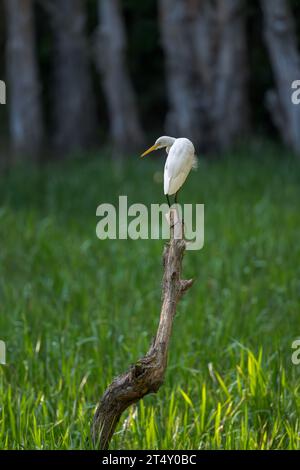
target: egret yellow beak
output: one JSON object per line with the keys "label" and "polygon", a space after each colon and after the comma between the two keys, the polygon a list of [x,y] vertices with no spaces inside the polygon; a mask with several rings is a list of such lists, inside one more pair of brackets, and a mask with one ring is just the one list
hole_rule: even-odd
{"label": "egret yellow beak", "polygon": [[153,144],[155,145],[152,146],[144,152],[141,156],[142,157],[146,156],[148,154],[153,151],[158,149],[158,145]]}

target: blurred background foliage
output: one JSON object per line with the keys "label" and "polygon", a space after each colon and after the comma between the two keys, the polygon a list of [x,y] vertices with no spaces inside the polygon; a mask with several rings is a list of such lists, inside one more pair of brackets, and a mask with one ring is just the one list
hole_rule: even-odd
{"label": "blurred background foliage", "polygon": [[[107,60],[103,70],[96,61],[101,61],[101,35],[96,34],[114,23],[104,23],[112,12],[101,13],[101,4],[110,3],[103,0],[75,0],[78,7],[72,9],[72,2],[64,0],[60,3],[55,2],[62,15],[69,10],[69,19],[63,27],[68,32],[67,24],[72,24],[72,14],[84,23],[81,32],[85,49],[80,52],[88,56],[88,64],[82,74],[91,75],[92,91],[89,99],[96,107],[96,117],[92,115],[93,138],[78,140],[78,144],[68,142],[76,132],[80,134],[75,118],[72,132],[62,137],[64,141],[59,153],[63,156],[74,151],[110,145],[119,154],[123,151],[140,148],[141,142],[145,142],[145,134],[152,136],[168,132],[177,135],[190,133],[189,137],[193,138],[199,151],[223,153],[245,137],[261,136],[286,142],[298,153],[300,145],[289,141],[288,131],[278,128],[276,114],[287,114],[285,107],[292,104],[283,103],[282,93],[279,89],[281,77],[274,70],[274,61],[266,43],[263,1],[230,0],[228,12],[223,11],[216,0],[207,0],[201,4],[198,0],[190,0],[186,2],[162,0],[112,0],[126,33],[119,51],[114,55],[113,37],[118,36],[115,31],[103,44],[115,62],[125,62],[120,66],[125,75],[115,79],[114,89],[122,88],[120,83],[128,79],[133,92],[133,109],[129,110],[126,99],[111,97],[103,82],[112,80],[109,70],[110,66]],[[0,107],[1,137],[2,148],[6,143],[2,162],[8,150],[15,154],[39,154],[57,154],[56,135],[61,131],[55,115],[58,105],[54,100],[63,100],[62,96],[55,98],[58,86],[68,88],[68,83],[63,84],[65,71],[61,69],[57,70],[56,56],[64,46],[55,39],[56,30],[60,27],[47,0],[13,0],[6,9],[0,5],[0,49],[3,59],[0,64],[0,79],[6,79],[8,91],[8,104]],[[226,26],[226,21],[234,23],[240,17],[236,32],[222,42],[227,45],[228,62],[227,67],[231,67],[230,55],[235,53],[230,42],[241,40],[234,35],[245,34],[246,43],[241,55],[245,56],[240,68],[237,60],[231,73],[238,75],[245,66],[245,89],[239,106],[235,108],[234,88],[238,87],[233,81],[232,92],[227,92],[226,103],[232,102],[232,108],[217,102],[212,107],[224,106],[223,115],[238,114],[237,120],[245,121],[247,132],[242,127],[226,131],[229,136],[226,143],[218,143],[217,131],[212,133],[212,141],[205,142],[205,132],[200,121],[196,123],[196,131],[180,123],[179,113],[170,84],[171,77],[181,73],[181,81],[187,80],[195,97],[193,88],[199,87],[198,91],[200,108],[207,91],[200,83],[203,70],[198,73],[197,84],[193,83],[190,76],[184,77],[181,71],[168,64],[169,46],[163,38],[163,23],[169,28],[168,14],[173,22],[173,33],[182,34],[182,42],[187,28],[192,31],[193,15],[206,4],[213,9]],[[44,123],[37,144],[24,125],[29,142],[18,140],[12,121],[13,115],[20,113],[20,121],[34,119],[13,105],[17,87],[22,87],[15,76],[25,77],[29,67],[37,69],[37,79],[31,83],[27,82],[24,88],[35,90],[39,103],[31,103],[31,107],[39,106],[42,111],[37,114]],[[26,4],[27,15],[30,10],[32,17],[29,26],[34,32],[34,41],[22,53],[24,57],[31,47],[35,56],[34,63],[16,63],[9,72],[16,47],[8,47],[12,42],[22,41],[22,30],[15,39],[9,25],[20,20],[12,13],[23,8],[22,4]],[[295,32],[290,43],[295,48],[299,47],[300,27],[299,0],[277,0],[274,4],[274,16],[269,21],[281,22],[287,37],[290,33],[290,21],[294,22]],[[276,87],[280,103],[276,110],[269,111],[265,104],[267,91]],[[117,135],[113,129],[118,115],[124,113],[123,121],[138,121],[135,130],[131,131],[122,124],[124,129]],[[68,112],[73,115],[72,103],[58,111],[68,120]],[[66,45],[65,53],[76,69],[76,60]],[[215,72],[220,80],[226,82],[225,69]],[[282,66],[294,60],[287,55],[282,58]],[[200,68],[198,64],[187,61],[187,68]],[[74,42],[75,35],[71,25],[69,42]],[[178,87],[176,94],[189,92]],[[121,97],[127,95],[127,90],[119,91]],[[192,43],[186,42],[186,50],[192,48]],[[299,78],[291,73],[290,82]],[[220,34],[214,25],[213,36]],[[78,94],[82,87],[78,76]],[[170,113],[176,114],[172,121],[168,117]],[[109,104],[115,99],[114,111]],[[29,90],[28,103],[33,92]],[[265,21],[269,14],[265,8]],[[211,61],[218,61],[213,54]],[[218,51],[224,46],[218,44]],[[183,59],[178,55],[179,64]],[[78,71],[82,67],[78,61]],[[33,121],[29,127],[37,125]],[[288,117],[286,126],[290,125]],[[217,88],[213,81],[212,87]]]}
{"label": "blurred background foliage", "polygon": [[[183,449],[299,449],[300,411],[299,368],[291,363],[292,343],[299,333],[300,280],[299,215],[300,186],[300,106],[291,105],[291,82],[300,79],[299,50],[300,26],[300,0],[46,0],[6,0],[0,3],[0,79],[7,82],[7,105],[0,105],[0,339],[7,343],[7,366],[0,368],[0,449],[89,449],[90,424],[97,400],[112,378],[146,352],[156,327],[160,304],[162,240],[98,240],[96,236],[96,208],[102,201],[117,204],[119,194],[128,194],[128,202],[158,203],[162,201],[163,156],[140,160],[137,155],[157,137],[165,133],[192,138],[199,156],[199,170],[191,174],[183,190],[181,202],[205,203],[205,246],[200,252],[187,252],[184,261],[184,276],[197,278],[194,287],[178,306],[165,384],[157,396],[148,397],[128,412],[113,440],[112,448]],[[266,97],[271,89],[271,107],[266,107]]]}

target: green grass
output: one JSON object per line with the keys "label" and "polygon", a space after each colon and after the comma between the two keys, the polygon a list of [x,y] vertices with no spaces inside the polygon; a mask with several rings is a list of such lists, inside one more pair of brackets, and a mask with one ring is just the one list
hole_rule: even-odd
{"label": "green grass", "polygon": [[[1,237],[0,260],[0,338],[7,343],[7,366],[0,366],[0,449],[82,449],[90,447],[89,428],[96,402],[113,377],[124,370],[147,350],[157,324],[160,308],[160,290],[162,241],[99,241],[96,237],[96,207],[102,202],[116,202],[119,194],[127,194],[130,202],[159,203],[163,200],[161,184],[156,182],[163,165],[162,158],[142,160],[135,157],[123,168],[111,164],[108,158],[99,156],[39,168],[17,168],[0,178],[0,223]],[[196,283],[179,305],[175,321],[165,382],[158,394],[147,397],[124,415],[111,444],[112,448],[138,449],[300,449],[300,367],[291,363],[292,341],[300,336],[300,248],[299,237],[300,165],[279,149],[257,145],[221,161],[201,162],[198,172],[191,175],[181,195],[182,202],[205,202],[205,245],[202,251],[187,252],[184,259],[184,276],[196,278]]]}

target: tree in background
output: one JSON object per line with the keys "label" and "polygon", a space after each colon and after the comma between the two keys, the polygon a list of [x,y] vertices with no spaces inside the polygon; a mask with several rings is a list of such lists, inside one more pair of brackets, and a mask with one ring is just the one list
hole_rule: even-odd
{"label": "tree in background", "polygon": [[[53,136],[50,149],[59,150],[61,154],[88,148],[96,142],[98,112],[103,136],[108,122],[110,138],[117,153],[142,147],[143,134],[138,107],[142,110],[143,122],[151,133],[160,133],[165,121],[167,134],[190,137],[195,144],[198,152],[222,152],[230,148],[242,137],[248,133],[249,114],[254,115],[252,131],[274,137],[274,128],[270,123],[274,122],[284,143],[300,155],[300,107],[291,102],[291,83],[300,79],[300,55],[297,49],[300,30],[300,17],[291,13],[299,7],[299,0],[259,0],[252,2],[240,0],[116,0],[5,0],[6,15],[2,15],[0,2],[0,51],[6,50],[6,71],[0,63],[0,73],[7,76],[7,106],[2,108],[0,114],[1,128],[5,130],[6,108],[10,116],[9,124],[12,148],[22,154],[38,154],[44,143],[44,117],[53,116],[53,130],[47,125],[46,131]],[[101,87],[93,87],[91,70],[94,66],[90,47],[95,37],[96,67],[101,74]],[[45,93],[41,104],[39,65]],[[34,22],[36,23],[38,40],[36,45]],[[263,49],[263,35],[267,47]],[[266,105],[262,100],[266,94]],[[98,106],[105,101],[106,106]],[[251,81],[248,87],[248,74]]]}
{"label": "tree in background", "polygon": [[167,91],[169,103],[169,110],[166,119],[166,123],[167,133],[176,136],[184,136],[193,140],[198,148],[202,140],[200,136],[202,128],[201,117],[203,103],[201,99],[200,89],[202,84],[197,81],[197,76],[194,55],[194,39],[191,26],[192,20],[187,3],[180,0],[159,0],[159,15],[163,48],[165,55],[165,68]]}
{"label": "tree in background", "polygon": [[86,22],[86,4],[81,0],[59,0],[45,1],[41,0],[50,18],[54,40],[53,68],[54,72],[53,103],[54,125],[54,146],[61,153],[68,153],[88,148],[95,142],[97,121],[94,91],[92,85],[88,44],[85,30]]}
{"label": "tree in background", "polygon": [[[212,39],[216,43],[215,66],[213,85],[212,111],[213,133],[216,144],[218,150],[225,150],[231,147],[235,142],[243,137],[248,132],[249,116],[249,108],[247,84],[248,78],[248,66],[247,61],[248,53],[246,43],[245,4],[244,0],[217,0],[216,7],[216,13],[215,28]],[[214,61],[213,55],[210,62]]]}
{"label": "tree in background", "polygon": [[126,61],[126,34],[119,0],[99,0],[98,4],[99,20],[99,25],[96,37],[96,60],[102,79],[103,89],[108,110],[110,126],[111,139],[115,149],[123,153],[130,149],[137,148],[141,148],[143,140],[143,133],[138,114],[136,100]]}
{"label": "tree in background", "polygon": [[297,47],[297,39],[294,20],[291,12],[289,3],[285,0],[274,0],[271,2],[267,0],[261,0],[261,3],[264,16],[265,39],[270,59],[275,81],[276,89],[267,91],[267,105],[269,109],[273,120],[279,131],[284,142],[297,153],[300,154],[300,107],[291,103],[291,85],[293,81],[300,79],[300,57]]}
{"label": "tree in background", "polygon": [[44,136],[44,129],[40,96],[40,86],[36,56],[36,47],[34,34],[34,26],[33,5],[32,0],[5,0],[5,6],[7,29],[6,58],[6,63],[9,97],[9,122],[12,150],[19,155],[34,157],[38,155],[42,147]]}
{"label": "tree in background", "polygon": [[167,88],[170,109],[167,118],[167,127],[170,134],[189,136],[201,150],[224,150],[234,143],[234,141],[244,133],[248,126],[247,97],[247,75],[245,25],[242,0],[217,0],[214,5],[210,0],[189,0],[185,2],[178,0],[160,0],[160,18],[163,46],[165,52]]}

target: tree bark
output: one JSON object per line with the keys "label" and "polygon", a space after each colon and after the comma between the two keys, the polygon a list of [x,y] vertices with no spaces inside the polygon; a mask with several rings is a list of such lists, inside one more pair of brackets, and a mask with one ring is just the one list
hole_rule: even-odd
{"label": "tree bark", "polygon": [[159,5],[159,14],[162,43],[165,55],[165,66],[167,85],[167,92],[169,104],[169,110],[166,120],[166,132],[177,137],[186,137],[192,139],[197,148],[202,143],[201,132],[201,106],[202,108],[200,89],[201,84],[197,83],[197,71],[195,66],[194,53],[194,37],[192,27],[193,18],[189,13],[187,2],[180,0],[160,0]]}
{"label": "tree bark", "polygon": [[7,71],[9,102],[9,111],[10,113],[9,122],[12,148],[14,152],[20,156],[36,157],[39,153],[41,149],[44,137],[44,129],[40,96],[40,85],[36,57],[34,30],[34,25],[33,4],[31,0],[5,0],[5,6],[7,26],[6,67]]}
{"label": "tree bark", "polygon": [[167,89],[170,109],[167,119],[167,128],[172,135],[190,137],[199,151],[225,150],[230,146],[244,133],[248,126],[247,105],[247,76],[245,28],[245,22],[242,9],[243,0],[217,0],[213,2],[209,0],[160,0],[160,20],[162,39],[166,60]]}
{"label": "tree bark", "polygon": [[216,58],[216,69],[214,79],[214,87],[213,94],[214,98],[213,115],[212,119],[214,124],[216,145],[217,149],[226,150],[235,142],[241,139],[247,131],[249,125],[247,87],[248,75],[245,18],[243,12],[244,0],[217,0],[217,10],[216,27],[218,38]]}
{"label": "tree bark", "polygon": [[119,0],[99,0],[98,4],[99,18],[99,25],[96,37],[96,62],[102,78],[102,82],[109,115],[111,140],[116,151],[123,154],[132,149],[141,148],[144,138],[138,114],[136,101],[132,83],[130,78],[126,61],[126,34],[122,16],[121,7]]}
{"label": "tree bark", "polygon": [[95,100],[93,91],[87,40],[85,32],[86,16],[84,7],[85,3],[81,0],[40,0],[50,16],[54,38],[54,52],[53,56],[54,72],[54,145],[60,154],[73,152],[90,147],[95,143],[97,122]]}
{"label": "tree bark", "polygon": [[292,103],[291,97],[292,91],[291,87],[294,80],[298,80],[300,76],[300,55],[297,49],[297,40],[294,21],[289,4],[286,0],[274,0],[271,2],[267,0],[261,0],[261,4],[264,17],[264,25],[265,41],[269,54],[274,76],[276,86],[276,90],[269,90],[266,97],[268,106],[274,122],[278,129],[285,144],[292,148],[296,153],[300,154],[300,106]]}
{"label": "tree bark", "polygon": [[177,303],[183,295],[193,285],[193,280],[182,280],[181,277],[183,256],[186,246],[183,236],[183,229],[180,222],[174,225],[175,215],[171,212],[171,234],[170,243],[165,246],[163,258],[164,273],[162,287],[162,304],[159,323],[156,336],[145,356],[140,359],[126,372],[116,377],[106,390],[99,403],[92,424],[92,434],[93,442],[102,449],[107,449],[122,414],[128,407],[150,393],[156,393],[163,382],[167,364],[168,351],[173,322],[176,312]]}

